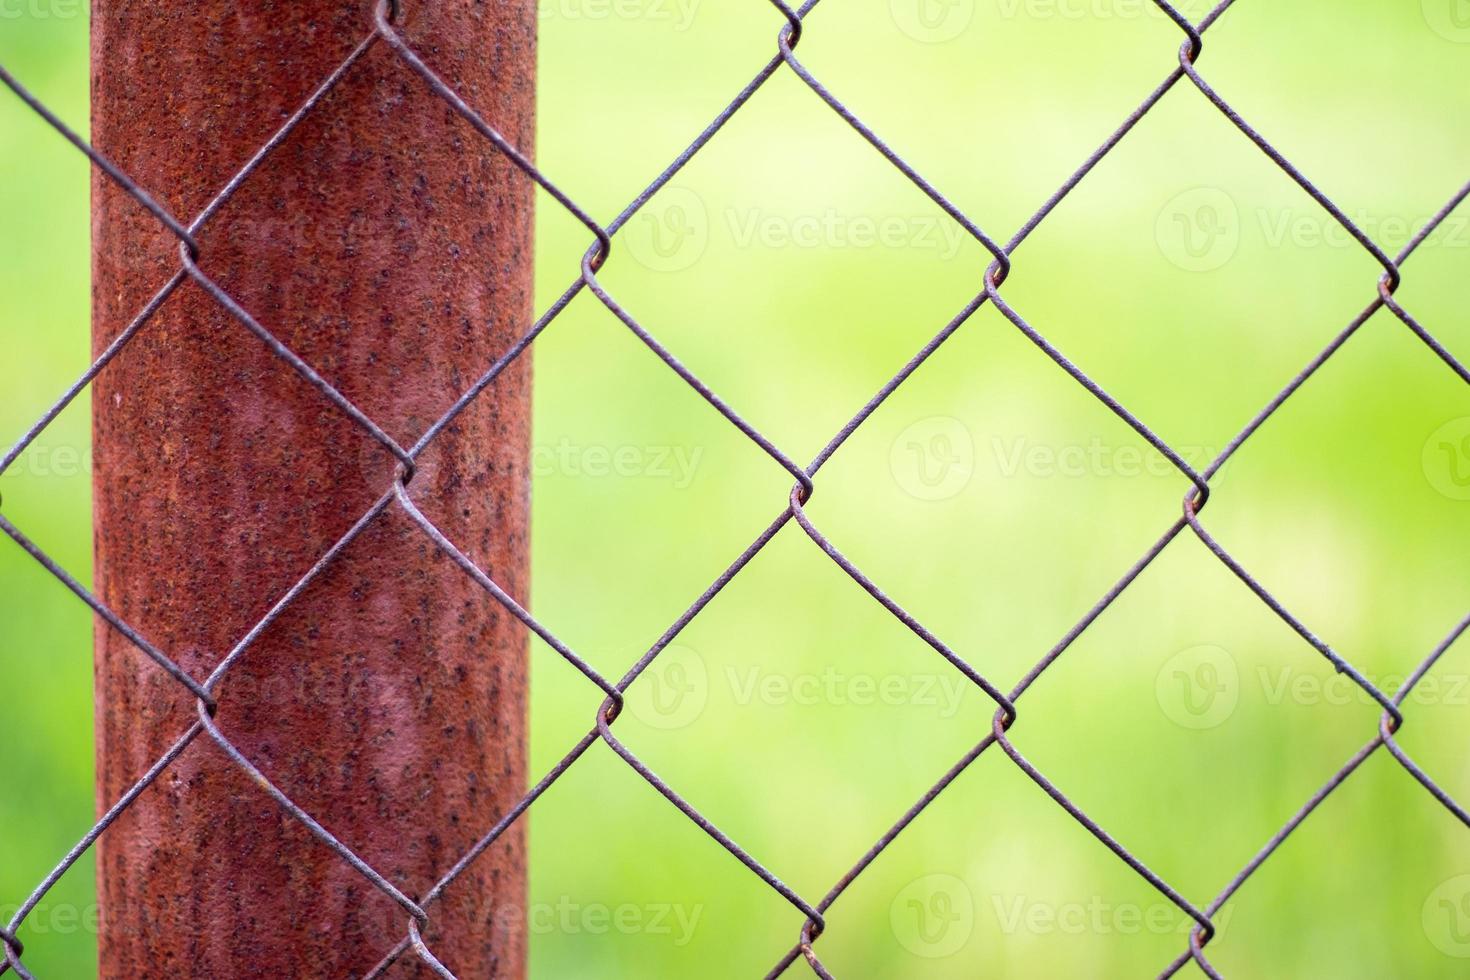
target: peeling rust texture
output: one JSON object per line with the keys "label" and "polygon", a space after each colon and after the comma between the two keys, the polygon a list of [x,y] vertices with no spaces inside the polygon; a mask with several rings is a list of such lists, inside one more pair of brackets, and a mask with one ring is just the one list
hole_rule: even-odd
{"label": "peeling rust texture", "polygon": [[[403,445],[410,445],[531,322],[531,185],[379,42],[198,235],[202,270]],[[391,506],[259,640],[219,687],[219,727],[276,785],[406,894],[419,897],[524,793],[526,778],[526,633],[518,623]],[[187,281],[94,385],[96,585],[104,601],[200,679],[393,482],[394,464],[386,452],[196,285]],[[102,977],[341,977],[362,974],[407,933],[406,914],[278,807],[208,739],[201,737],[98,843]],[[97,146],[176,214],[192,218],[373,27],[369,3],[100,0],[93,12],[93,137]],[[523,355],[424,454],[410,488],[419,507],[513,596],[526,600],[529,370]],[[530,1],[404,3],[403,33],[430,64],[517,147],[532,146],[536,11]],[[189,695],[113,630],[96,630],[98,805],[114,802],[197,717]],[[518,824],[434,903],[425,941],[464,977],[524,976],[525,840]],[[177,240],[105,177],[94,178],[94,345],[99,352],[178,268]],[[401,957],[392,977],[429,975],[414,957]]]}

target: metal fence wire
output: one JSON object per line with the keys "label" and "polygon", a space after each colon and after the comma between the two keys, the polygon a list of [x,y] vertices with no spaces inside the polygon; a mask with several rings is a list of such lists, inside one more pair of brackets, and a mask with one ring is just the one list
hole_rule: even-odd
{"label": "metal fence wire", "polygon": [[[909,165],[804,66],[796,54],[807,16],[820,0],[793,9],[781,0],[768,0],[784,19],[777,36],[777,51],[689,146],[607,225],[599,224],[439,77],[396,29],[397,3],[385,2],[364,11],[366,37],[190,223],[181,221],[68,127],[0,65],[0,80],[161,222],[179,241],[180,268],[90,367],[0,461],[0,474],[7,470],[71,401],[135,338],[174,290],[191,278],[399,461],[394,484],[239,641],[207,678],[195,679],[139,634],[0,513],[0,529],[196,698],[198,719],[106,813],[43,880],[1,931],[6,969],[29,979],[20,931],[37,904],[113,822],[201,735],[207,735],[282,808],[402,909],[407,920],[403,937],[368,976],[376,977],[410,951],[442,977],[453,977],[453,965],[439,962],[421,934],[444,891],[599,740],[611,748],[632,769],[792,906],[801,924],[794,943],[776,960],[767,977],[775,978],[800,960],[820,977],[831,977],[818,953],[829,909],[860,874],[979,756],[996,746],[1047,795],[1193,922],[1187,947],[1159,973],[1171,977],[1192,960],[1208,977],[1221,976],[1205,953],[1216,930],[1212,918],[1322,802],[1382,747],[1455,817],[1470,827],[1470,815],[1395,742],[1407,696],[1470,625],[1470,615],[1458,623],[1394,692],[1383,691],[1300,621],[1215,538],[1200,520],[1216,473],[1273,414],[1378,311],[1385,307],[1463,381],[1470,383],[1468,371],[1395,297],[1402,265],[1469,194],[1468,182],[1394,255],[1389,255],[1225,100],[1195,68],[1207,32],[1234,1],[1225,0],[1194,24],[1164,0],[1152,0],[1183,35],[1177,66],[1007,241],[992,237]],[[594,238],[571,285],[413,446],[402,447],[198,269],[195,235],[288,136],[338,86],[347,70],[376,45],[385,45],[443,101],[586,227]],[[798,464],[704,384],[612,297],[597,277],[621,228],[705,146],[771,77],[786,68],[991,254],[982,289],[871,397],[806,467]],[[256,640],[366,527],[393,506],[401,508],[464,572],[602,690],[604,696],[591,729],[427,891],[418,897],[407,896],[271,782],[214,724],[215,690]],[[620,679],[606,679],[500,588],[416,508],[405,488],[424,449],[536,339],[583,289],[588,289],[678,375],[792,476],[795,484],[777,516]],[[1008,691],[968,663],[841,553],[810,520],[803,507],[816,489],[815,476],[874,411],[986,302],[993,305],[1044,354],[1165,457],[1191,484],[1179,515],[1074,626]],[[1185,78],[1383,268],[1369,303],[1265,405],[1206,468],[1197,470],[1026,321],[1001,295],[1014,252],[1055,208],[1170,90]],[[798,894],[653,772],[616,737],[615,726],[628,687],[782,528],[792,521],[858,585],[996,704],[992,731],[953,765],[819,899]],[[1022,695],[1186,528],[1302,638],[1383,709],[1376,732],[1262,847],[1216,896],[1201,905],[1177,891],[1026,759],[1010,738]]]}

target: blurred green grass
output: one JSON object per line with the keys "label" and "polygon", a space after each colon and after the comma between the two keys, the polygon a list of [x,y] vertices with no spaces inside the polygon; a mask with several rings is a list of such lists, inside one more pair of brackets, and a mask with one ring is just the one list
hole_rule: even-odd
{"label": "blurred green grass", "polygon": [[[988,258],[789,72],[781,71],[624,233],[602,278],[643,324],[794,458],[806,460],[977,291]],[[1152,462],[1145,444],[988,307],[975,316],[856,433],[823,471],[809,513],[836,545],[980,672],[1008,688],[1051,648],[1176,516],[1187,482]],[[1184,82],[1026,240],[1004,294],[1030,323],[1192,460],[1218,450],[1374,296],[1375,264],[1332,238],[1320,209]],[[819,896],[989,727],[993,707],[789,526],[680,637],[619,724],[627,745],[803,896]],[[1376,711],[1332,682],[1330,668],[1186,533],[1068,651],[1023,699],[1015,744],[1106,828],[1191,899],[1205,903],[1376,728]],[[1435,444],[1442,426],[1470,415],[1470,392],[1398,322],[1380,313],[1250,441],[1223,473],[1204,522],[1293,612],[1374,680],[1392,687],[1470,609],[1469,513]],[[781,509],[790,480],[585,294],[536,344],[535,613],[601,670],[621,674]],[[822,81],[990,234],[1006,239],[1175,64],[1178,29],[1130,0],[959,0],[920,22],[908,0],[832,0],[813,12],[797,54]],[[962,775],[834,906],[818,950],[837,976],[1150,976],[1185,946],[1186,921],[995,751]],[[1470,176],[1470,41],[1436,4],[1237,3],[1208,35],[1200,69],[1221,93],[1391,251]],[[531,811],[534,976],[760,975],[796,939],[801,917],[599,746]],[[1461,976],[1466,965],[1438,901],[1470,867],[1463,828],[1385,755],[1374,756],[1238,894],[1210,957],[1226,975]],[[542,11],[539,164],[602,220],[620,210],[773,54],[781,16],[766,4],[548,1]],[[6,791],[0,794],[0,902],[20,901],[91,823],[90,619],[81,605],[12,545],[0,544],[0,667]],[[6,324],[0,443],[15,440],[86,365],[88,318],[86,161],[9,95],[0,101],[0,320]],[[85,395],[0,482],[6,514],[84,580],[90,558]],[[86,21],[30,15],[0,26],[0,60],[71,124],[86,125]],[[1453,794],[1470,794],[1470,671],[1463,646],[1445,657],[1401,741]],[[1470,231],[1457,219],[1406,265],[1402,301],[1453,351],[1470,353],[1465,307]],[[26,924],[27,960],[41,976],[89,976],[96,938],[71,915],[92,905],[92,868],[84,859]],[[583,679],[542,646],[533,650],[533,769],[542,773],[585,731],[599,698]],[[538,203],[537,295],[544,307],[574,278],[586,233],[544,196]],[[1202,657],[1226,672],[1225,698],[1192,715],[1187,687]],[[1208,207],[1224,237],[1203,238]]]}

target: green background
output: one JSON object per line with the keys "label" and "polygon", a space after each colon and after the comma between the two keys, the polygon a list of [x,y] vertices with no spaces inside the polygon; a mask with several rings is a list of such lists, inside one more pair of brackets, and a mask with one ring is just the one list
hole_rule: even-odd
{"label": "green background", "polygon": [[[641,322],[792,457],[805,461],[976,292],[988,257],[800,82],[783,69],[621,237],[603,281]],[[809,514],[838,547],[976,668],[1006,689],[1050,649],[1177,515],[1187,482],[988,306],[883,406],[822,471]],[[1178,86],[1020,248],[1004,296],[1050,340],[1193,461],[1217,451],[1375,295],[1376,265],[1186,81]],[[626,744],[800,894],[816,899],[990,726],[993,707],[790,525],[683,634],[618,725]],[[1028,758],[1171,884],[1203,905],[1376,728],[1378,712],[1186,532],[1024,697],[1013,740]],[[1247,444],[1218,480],[1205,525],[1297,615],[1372,679],[1391,689],[1469,610],[1470,458],[1470,391],[1399,322],[1381,312]],[[782,508],[791,480],[584,293],[535,347],[534,612],[602,671],[620,674]],[[1179,30],[1137,0],[951,0],[918,19],[914,0],[829,0],[812,14],[798,54],[823,82],[988,232],[1005,239],[1175,65]],[[1149,976],[1185,946],[1187,921],[1055,804],[998,750],[978,760],[837,902],[817,949],[836,976]],[[1208,35],[1199,67],[1214,86],[1392,252],[1470,176],[1470,18],[1456,1],[1241,0]],[[533,976],[760,976],[795,939],[801,917],[599,745],[531,811]],[[1461,977],[1470,963],[1470,840],[1456,820],[1381,752],[1323,806],[1224,910],[1210,957],[1226,976]],[[774,53],[781,15],[762,2],[549,0],[541,16],[539,164],[602,221],[619,211]],[[0,542],[0,901],[7,916],[92,822],[90,614],[11,542]],[[0,442],[12,443],[87,365],[88,162],[8,93],[0,95]],[[6,514],[84,581],[90,565],[87,399],[80,398],[0,481]],[[14,0],[0,11],[0,61],[79,129],[87,122],[87,25],[71,4]],[[1412,703],[1401,744],[1452,793],[1470,799],[1470,650],[1461,644]],[[1466,275],[1470,230],[1461,214],[1407,264],[1400,299],[1450,349],[1470,357]],[[94,972],[93,871],[84,859],[26,923],[27,963],[43,978]],[[542,773],[587,729],[598,694],[539,643],[533,650],[533,769]],[[586,233],[544,194],[538,202],[537,296],[544,308],[575,276]]]}

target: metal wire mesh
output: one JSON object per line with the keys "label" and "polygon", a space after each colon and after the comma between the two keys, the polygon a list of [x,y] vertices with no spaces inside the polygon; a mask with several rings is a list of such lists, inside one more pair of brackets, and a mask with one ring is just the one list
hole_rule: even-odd
{"label": "metal wire mesh", "polygon": [[[1216,931],[1213,917],[1317,807],[1381,747],[1467,827],[1470,816],[1396,741],[1406,698],[1470,625],[1470,614],[1456,625],[1394,692],[1383,691],[1301,622],[1208,531],[1201,519],[1213,478],[1255,432],[1379,310],[1385,307],[1464,382],[1470,373],[1396,298],[1403,264],[1470,194],[1468,182],[1394,255],[1389,255],[1225,100],[1196,69],[1206,33],[1234,1],[1224,0],[1196,24],[1163,0],[1153,2],[1183,33],[1177,65],[1018,230],[1004,242],[992,237],[915,170],[817,79],[796,56],[806,18],[820,0],[793,9],[781,0],[769,0],[784,20],[777,35],[777,52],[676,158],[612,221],[603,226],[573,201],[440,78],[396,29],[397,3],[383,3],[368,13],[365,38],[192,221],[183,223],[69,128],[0,65],[0,80],[169,230],[179,242],[180,268],[74,384],[63,393],[0,462],[3,474],[58,415],[138,334],[178,286],[191,279],[398,461],[396,478],[364,515],[288,590],[203,680],[192,677],[106,606],[1,513],[0,529],[194,696],[199,718],[103,816],[32,892],[0,934],[6,957],[0,968],[29,979],[20,930],[41,899],[125,810],[201,735],[207,735],[286,812],[402,909],[407,922],[403,937],[368,976],[378,976],[409,950],[441,977],[455,976],[424,942],[421,932],[445,890],[599,740],[800,913],[797,939],[768,972],[775,978],[801,959],[818,976],[831,977],[817,951],[829,909],[890,844],[977,758],[995,746],[1087,831],[1194,922],[1187,947],[1160,972],[1167,978],[1192,961],[1209,977],[1221,976],[1204,953]],[[588,229],[596,241],[583,255],[578,276],[514,345],[410,447],[401,446],[199,269],[195,235],[340,82],[350,67],[377,45],[385,45],[458,115]],[[806,466],[801,466],[719,397],[619,304],[597,278],[620,229],[706,145],[770,78],[785,67],[992,256],[982,289],[877,391]],[[397,506],[472,579],[598,687],[605,696],[591,729],[427,891],[415,899],[402,892],[269,780],[215,725],[215,690],[254,643],[365,528]],[[794,478],[789,498],[768,526],[616,682],[600,674],[496,584],[416,507],[405,490],[421,454],[586,288],[671,369]],[[806,515],[817,473],[887,398],[985,303],[992,304],[1045,355],[1160,453],[1191,485],[1180,514],[1110,588],[1015,685],[1006,691],[957,654],[838,550]],[[1198,470],[1032,327],[1001,294],[1016,249],[1171,89],[1186,79],[1383,268],[1369,303],[1273,397],[1205,468]],[[949,768],[819,899],[798,894],[647,767],[613,731],[628,689],[666,648],[780,531],[792,521],[860,587],[995,703],[992,731]],[[1377,731],[1270,839],[1217,895],[1202,904],[1183,896],[1026,759],[1010,737],[1022,695],[1186,528],[1292,630],[1383,708]]]}

